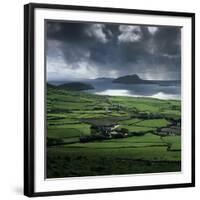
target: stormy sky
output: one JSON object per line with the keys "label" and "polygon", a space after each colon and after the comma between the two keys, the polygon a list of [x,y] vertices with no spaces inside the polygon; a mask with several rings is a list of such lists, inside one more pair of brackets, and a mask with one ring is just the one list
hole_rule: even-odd
{"label": "stormy sky", "polygon": [[59,21],[46,21],[46,57],[47,79],[49,81],[77,80],[78,79],[91,79],[99,77],[111,77],[115,78],[124,75],[137,74],[144,79],[169,80],[180,80],[181,76],[181,27],[171,27],[139,25],[129,25],[115,24],[75,22]]}

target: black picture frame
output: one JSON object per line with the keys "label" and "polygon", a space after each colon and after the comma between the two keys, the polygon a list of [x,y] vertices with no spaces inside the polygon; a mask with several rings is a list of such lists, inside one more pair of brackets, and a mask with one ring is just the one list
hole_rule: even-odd
{"label": "black picture frame", "polygon": [[[116,8],[94,7],[79,6],[67,5],[45,4],[39,4],[31,3],[24,6],[24,195],[30,197],[43,196],[62,195],[83,194],[88,193],[111,192],[143,190],[169,188],[194,187],[195,185],[195,13],[177,12],[156,11],[144,10],[126,9]],[[192,39],[192,53],[191,51],[192,59],[192,64],[191,62],[192,70],[192,109],[192,127],[191,131],[192,143],[192,161],[191,166],[192,172],[192,179],[191,183],[172,184],[164,185],[150,185],[127,187],[108,188],[94,189],[74,190],[62,191],[57,191],[35,192],[34,169],[34,128],[34,95],[35,91],[34,83],[35,85],[34,66],[34,40],[35,42],[34,27],[35,19],[34,12],[36,8],[50,9],[67,10],[91,11],[98,12],[117,13],[140,14],[145,14],[159,16],[169,16],[186,17],[191,18],[192,22]]]}

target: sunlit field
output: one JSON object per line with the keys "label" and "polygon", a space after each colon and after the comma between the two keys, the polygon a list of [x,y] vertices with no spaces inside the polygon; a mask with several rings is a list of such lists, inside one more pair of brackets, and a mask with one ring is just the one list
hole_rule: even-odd
{"label": "sunlit field", "polygon": [[121,174],[154,173],[163,172],[175,172],[181,170],[181,138],[180,127],[181,105],[179,100],[161,100],[153,98],[118,96],[110,96],[90,94],[82,92],[75,92],[48,86],[47,91],[47,178],[83,176],[91,176]]}

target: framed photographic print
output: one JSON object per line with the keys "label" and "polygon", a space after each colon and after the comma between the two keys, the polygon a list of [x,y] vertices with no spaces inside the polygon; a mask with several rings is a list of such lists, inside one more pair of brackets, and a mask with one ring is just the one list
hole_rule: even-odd
{"label": "framed photographic print", "polygon": [[195,15],[191,13],[156,11],[95,7],[41,4],[27,4],[24,8],[24,111],[24,194],[28,196],[39,196],[90,193],[183,187],[190,187],[195,185],[195,125],[194,100],[195,30]]}

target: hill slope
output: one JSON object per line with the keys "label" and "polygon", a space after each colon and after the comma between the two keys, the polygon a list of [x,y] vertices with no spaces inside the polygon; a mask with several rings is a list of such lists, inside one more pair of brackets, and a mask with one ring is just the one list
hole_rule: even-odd
{"label": "hill slope", "polygon": [[69,82],[71,83],[67,83],[57,86],[60,88],[72,91],[78,91],[85,90],[94,89],[94,87],[90,84],[88,84],[80,82]]}

